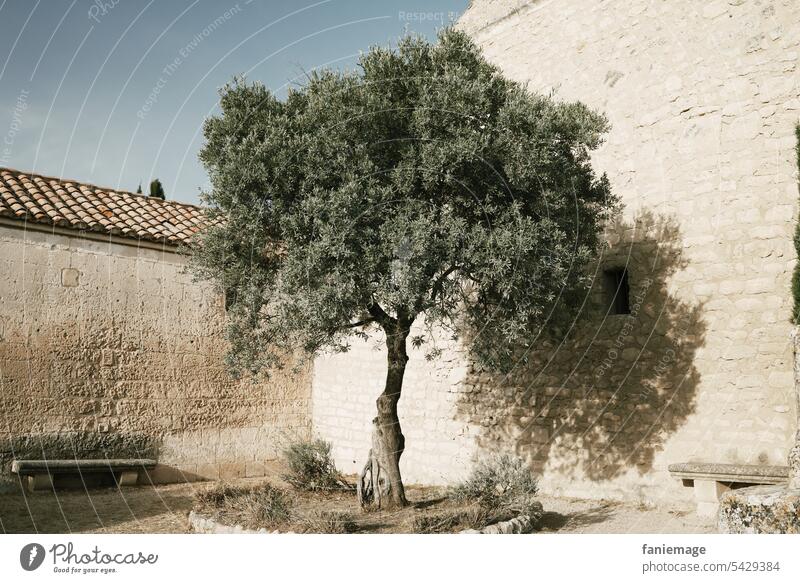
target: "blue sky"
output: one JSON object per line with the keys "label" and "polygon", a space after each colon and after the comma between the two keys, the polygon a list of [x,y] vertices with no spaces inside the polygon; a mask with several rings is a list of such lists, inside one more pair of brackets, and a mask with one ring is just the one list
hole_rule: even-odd
{"label": "blue sky", "polygon": [[285,95],[287,85],[300,82],[303,72],[321,67],[353,68],[359,52],[372,45],[392,43],[407,29],[432,37],[437,29],[462,14],[468,0],[301,0],[296,2],[257,0],[187,0],[183,1],[123,0],[0,0],[0,165],[88,182],[129,191],[157,176],[163,181],[169,199],[198,203],[199,189],[207,185],[206,173],[196,158],[202,142],[202,121],[217,110],[218,89],[238,73],[262,82],[279,95]]}

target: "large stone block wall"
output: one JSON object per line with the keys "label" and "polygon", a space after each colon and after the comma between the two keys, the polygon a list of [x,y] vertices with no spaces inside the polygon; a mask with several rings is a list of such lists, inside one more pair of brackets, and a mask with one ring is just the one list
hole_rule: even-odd
{"label": "large stone block wall", "polygon": [[208,286],[193,283],[185,268],[185,258],[173,252],[0,226],[0,458],[3,480],[8,480],[8,464],[13,457],[156,457],[160,464],[152,476],[159,481],[261,475],[264,461],[272,459],[289,438],[307,436],[310,430],[310,371],[306,369],[295,375],[280,373],[263,382],[233,381],[223,367],[225,314],[222,298]]}
{"label": "large stone block wall", "polygon": [[[456,358],[430,365],[414,350],[411,374],[399,406],[409,445],[402,464],[409,480],[453,481],[465,473],[469,460],[484,450],[512,449],[527,457],[542,476],[543,489],[556,493],[656,500],[690,495],[666,473],[668,463],[690,461],[784,464],[795,426],[790,335],[790,274],[796,260],[791,241],[798,200],[794,127],[800,116],[800,3],[788,0],[732,0],[656,2],[651,0],[473,1],[459,23],[506,74],[539,92],[555,91],[557,99],[580,100],[606,113],[613,129],[595,159],[625,203],[623,218],[609,229],[609,247],[599,267],[626,265],[630,273],[632,316],[607,316],[600,286],[591,293],[586,316],[563,342],[541,338],[527,365],[507,379],[476,372]],[[368,430],[385,356],[358,343],[348,357],[335,356],[315,364],[313,422],[320,433],[334,441],[341,464],[359,468],[368,448]],[[438,383],[454,370],[464,381],[454,387]]]}

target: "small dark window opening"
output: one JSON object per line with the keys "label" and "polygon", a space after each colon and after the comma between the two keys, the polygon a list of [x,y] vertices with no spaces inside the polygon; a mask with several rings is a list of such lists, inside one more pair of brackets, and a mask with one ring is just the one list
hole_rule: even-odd
{"label": "small dark window opening", "polygon": [[627,270],[624,268],[615,268],[604,271],[604,275],[605,291],[610,314],[615,315],[623,315],[631,313],[629,301],[629,286]]}

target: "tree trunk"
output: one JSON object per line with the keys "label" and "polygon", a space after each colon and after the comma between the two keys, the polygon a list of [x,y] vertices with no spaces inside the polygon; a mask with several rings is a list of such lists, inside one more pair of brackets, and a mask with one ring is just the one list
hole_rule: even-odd
{"label": "tree trunk", "polygon": [[405,439],[401,431],[397,410],[397,406],[401,393],[404,374],[407,361],[406,341],[410,328],[397,325],[386,330],[386,340],[388,352],[388,365],[385,389],[376,402],[378,415],[373,419],[372,444],[368,460],[358,480],[357,489],[358,498],[362,507],[383,509],[401,507],[407,504],[399,467],[400,458],[404,450]]}

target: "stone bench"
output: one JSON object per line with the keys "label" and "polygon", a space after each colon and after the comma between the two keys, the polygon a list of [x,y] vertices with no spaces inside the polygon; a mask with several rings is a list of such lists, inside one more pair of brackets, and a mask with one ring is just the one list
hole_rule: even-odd
{"label": "stone bench", "polygon": [[110,475],[118,486],[132,486],[138,483],[140,473],[153,469],[156,465],[156,461],[149,459],[93,459],[73,460],[13,460],[11,472],[20,476],[29,491],[52,489],[54,485],[54,478],[59,476],[78,475],[82,484],[85,476]]}
{"label": "stone bench", "polygon": [[782,484],[788,481],[789,470],[787,466],[771,466],[736,464],[715,463],[689,462],[668,465],[668,470],[673,477],[681,479],[684,486],[693,487],[698,516],[715,516],[718,510],[719,498],[726,492],[739,486],[754,485],[769,485]]}

